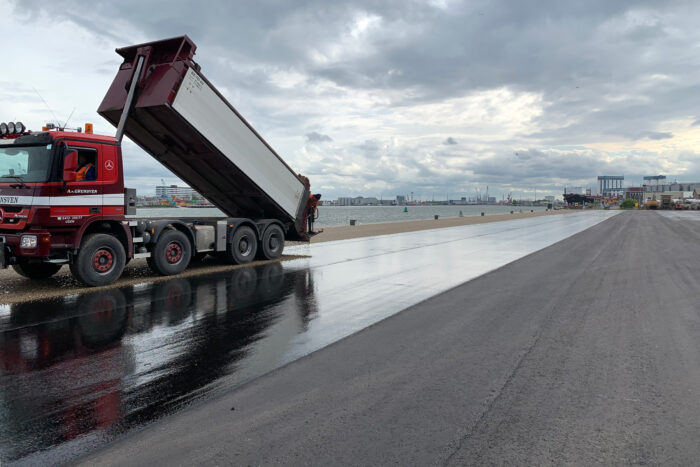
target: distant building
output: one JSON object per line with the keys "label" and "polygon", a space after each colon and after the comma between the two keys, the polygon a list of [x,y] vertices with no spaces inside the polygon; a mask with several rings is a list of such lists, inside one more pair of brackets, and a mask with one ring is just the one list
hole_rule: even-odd
{"label": "distant building", "polygon": [[[364,206],[379,205],[380,201],[375,197],[366,197],[358,196],[353,198],[349,197],[339,197],[335,204],[338,206]],[[389,200],[390,204],[394,200]]]}
{"label": "distant building", "polygon": [[372,206],[377,205],[379,204],[379,200],[375,197],[358,197],[354,199],[356,199],[358,203],[357,205],[366,206]]}
{"label": "distant building", "polygon": [[668,187],[668,191],[679,191],[683,192],[688,191],[692,191],[697,188],[700,188],[700,182],[682,183],[675,182],[667,185]]}
{"label": "distant building", "polygon": [[396,198],[396,202],[398,205],[402,205],[406,204],[406,196],[402,195],[397,195]]}
{"label": "distant building", "polygon": [[624,193],[624,199],[633,199],[639,203],[640,205],[643,204],[645,197],[645,191],[644,187],[626,187]]}
{"label": "distant building", "polygon": [[582,187],[578,186],[580,187],[575,187],[565,188],[565,194],[578,194],[582,195],[584,194],[584,190],[583,187]]}
{"label": "distant building", "polygon": [[179,199],[186,200],[191,200],[193,196],[199,196],[199,194],[193,189],[187,186],[169,185],[171,186],[156,186],[156,197],[161,198],[165,197],[170,198],[174,197]]}
{"label": "distant building", "polygon": [[566,204],[571,207],[581,207],[595,203],[595,198],[593,197],[578,193],[564,193],[563,197]]}
{"label": "distant building", "polygon": [[603,196],[612,197],[619,197],[623,196],[624,192],[624,176],[611,176],[608,175],[604,176],[598,176],[598,194]]}
{"label": "distant building", "polygon": [[646,189],[646,191],[652,192],[657,190],[651,189],[650,188],[655,186],[666,185],[666,175],[657,175],[655,176],[643,176],[643,185]]}
{"label": "distant building", "polygon": [[[684,192],[688,191],[692,191],[700,187],[700,182],[679,182],[667,183],[650,183],[644,185],[645,192],[650,193]],[[647,181],[648,176],[643,178]],[[665,177],[662,179],[665,180]]]}

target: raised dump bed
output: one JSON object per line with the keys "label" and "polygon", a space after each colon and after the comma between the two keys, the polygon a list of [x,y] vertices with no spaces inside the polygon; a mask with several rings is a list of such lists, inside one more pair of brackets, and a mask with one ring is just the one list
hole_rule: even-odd
{"label": "raised dump bed", "polygon": [[125,113],[124,132],[134,142],[230,217],[243,217],[253,219],[279,219],[288,226],[287,238],[305,238],[305,209],[309,194],[309,180],[295,173],[271,147],[201,73],[200,66],[192,60],[197,46],[186,36],[117,49],[124,61],[97,112],[117,127],[127,101],[128,91],[133,80],[138,84],[130,112]]}

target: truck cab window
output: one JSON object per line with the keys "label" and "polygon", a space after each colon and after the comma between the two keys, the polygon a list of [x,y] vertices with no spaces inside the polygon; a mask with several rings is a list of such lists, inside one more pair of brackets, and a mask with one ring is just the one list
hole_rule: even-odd
{"label": "truck cab window", "polygon": [[70,148],[70,150],[75,150],[78,154],[77,159],[78,163],[76,171],[76,181],[93,181],[97,180],[97,151],[93,149],[79,148]]}
{"label": "truck cab window", "polygon": [[50,152],[44,145],[39,146],[9,147],[0,147],[0,182],[5,182],[19,179],[23,182],[39,182],[46,181],[51,163]]}

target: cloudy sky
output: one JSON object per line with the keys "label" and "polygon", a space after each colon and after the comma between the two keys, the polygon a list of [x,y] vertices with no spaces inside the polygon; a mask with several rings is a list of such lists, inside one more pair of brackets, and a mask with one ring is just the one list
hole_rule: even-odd
{"label": "cloudy sky", "polygon": [[[195,58],[206,75],[294,169],[310,177],[313,189],[329,197],[362,195],[389,198],[411,192],[427,200],[472,196],[478,188],[500,196],[511,191],[518,197],[561,193],[565,186],[595,186],[597,174],[624,174],[628,185],[640,184],[642,175],[665,174],[680,181],[700,181],[700,27],[700,3],[692,1],[467,1],[307,1],[205,2],[106,0],[47,2],[26,0],[11,2],[0,17],[3,40],[3,71],[0,75],[0,120],[20,120],[35,130],[48,120],[65,120],[72,111],[71,125],[93,122],[97,132],[111,134],[115,130],[95,113],[120,63],[114,48],[187,33],[199,47]],[[132,143],[125,142],[127,184],[150,194],[161,178],[172,184],[178,181]]]}

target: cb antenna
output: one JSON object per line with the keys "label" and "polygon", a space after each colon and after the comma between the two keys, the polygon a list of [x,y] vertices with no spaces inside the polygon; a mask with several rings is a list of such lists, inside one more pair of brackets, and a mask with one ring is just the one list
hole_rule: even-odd
{"label": "cb antenna", "polygon": [[53,117],[55,122],[60,125],[60,123],[55,114],[48,104],[34,86],[32,86],[33,89],[42,101]]}
{"label": "cb antenna", "polygon": [[74,107],[70,114],[66,120],[65,125],[64,123],[63,128],[67,128],[68,123],[74,112],[76,108]]}

